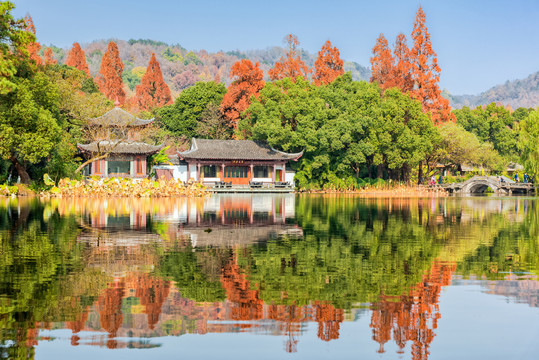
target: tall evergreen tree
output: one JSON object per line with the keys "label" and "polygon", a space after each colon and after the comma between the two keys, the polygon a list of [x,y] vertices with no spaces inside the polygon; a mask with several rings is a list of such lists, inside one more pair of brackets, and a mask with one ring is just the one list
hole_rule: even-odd
{"label": "tall evergreen tree", "polygon": [[394,86],[398,87],[403,93],[405,93],[413,89],[412,73],[411,75],[412,66],[410,56],[410,51],[406,43],[406,39],[405,35],[401,33],[397,37],[395,42],[394,51],[394,61],[393,74],[392,79]]}
{"label": "tall evergreen tree", "polygon": [[392,78],[394,74],[393,68],[394,64],[394,60],[388,45],[388,43],[384,35],[380,34],[377,40],[376,44],[372,50],[373,56],[370,60],[371,64],[372,73],[370,81],[378,83],[381,88],[385,90],[386,89],[395,86]]}
{"label": "tall evergreen tree", "polygon": [[95,77],[100,90],[105,96],[111,100],[118,100],[120,104],[124,104],[126,95],[123,86],[122,75],[124,66],[119,56],[119,51],[116,43],[112,41],[108,43],[108,48],[103,56],[99,74]]}
{"label": "tall evergreen tree", "polygon": [[66,65],[74,67],[80,70],[85,72],[89,77],[90,75],[89,69],[84,52],[81,48],[79,43],[75,42],[72,48],[69,52],[65,63]]}
{"label": "tall evergreen tree", "polygon": [[[27,45],[27,49],[31,60],[35,62],[35,64],[40,65],[44,64],[38,53],[40,51],[41,47],[40,43],[36,41],[33,41]],[[35,37],[36,31],[32,18],[30,15],[26,15],[24,19],[26,26],[26,31],[34,35]]]}
{"label": "tall evergreen tree", "polygon": [[436,124],[454,119],[448,100],[442,97],[438,84],[441,70],[437,62],[437,56],[432,47],[429,33],[426,24],[426,18],[421,6],[419,7],[414,24],[412,35],[414,43],[410,53],[412,61],[412,77],[414,85],[411,93],[413,97],[419,100],[422,103],[424,112],[430,112],[432,121]]}
{"label": "tall evergreen tree", "polygon": [[230,79],[234,79],[227,92],[224,96],[220,107],[221,111],[231,127],[237,128],[238,122],[240,118],[240,114],[249,107],[251,96],[257,97],[260,91],[264,86],[263,73],[258,62],[254,65],[250,60],[242,59],[233,65],[229,75]]}
{"label": "tall evergreen tree", "polygon": [[51,48],[47,48],[44,53],[44,57],[43,59],[45,64],[48,65],[53,65],[57,63],[57,60],[54,59],[52,50]]}
{"label": "tall evergreen tree", "polygon": [[298,76],[300,76],[307,80],[307,76],[311,71],[305,64],[301,57],[298,49],[299,43],[297,36],[292,34],[290,34],[285,37],[285,42],[289,45],[286,54],[286,58],[281,57],[279,61],[275,63],[274,67],[268,71],[271,81],[280,80],[286,78],[291,78],[294,82]]}
{"label": "tall evergreen tree", "polygon": [[331,83],[337,77],[344,74],[343,62],[340,58],[340,54],[338,49],[332,46],[331,42],[328,40],[323,46],[321,50],[319,51],[318,56],[315,62],[315,72],[313,76],[316,85],[327,84]]}
{"label": "tall evergreen tree", "polygon": [[172,99],[169,87],[164,81],[161,69],[158,61],[157,61],[154,52],[148,65],[146,72],[142,78],[140,84],[136,88],[136,103],[140,110],[149,110],[156,107],[161,107],[172,103]]}

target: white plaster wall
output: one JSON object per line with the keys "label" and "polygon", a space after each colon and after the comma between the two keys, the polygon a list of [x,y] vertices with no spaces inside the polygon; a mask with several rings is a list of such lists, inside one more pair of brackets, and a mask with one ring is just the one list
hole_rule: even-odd
{"label": "white plaster wall", "polygon": [[179,180],[183,182],[187,182],[187,166],[185,165],[157,165],[152,168],[155,169],[171,169],[173,178],[177,181]]}
{"label": "white plaster wall", "polygon": [[291,171],[286,171],[285,174],[285,180],[283,180],[292,184],[294,184],[294,182],[295,172]]}

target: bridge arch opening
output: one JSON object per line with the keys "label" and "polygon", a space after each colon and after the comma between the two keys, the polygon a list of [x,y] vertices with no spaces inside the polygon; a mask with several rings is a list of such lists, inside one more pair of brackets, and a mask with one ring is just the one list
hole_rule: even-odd
{"label": "bridge arch opening", "polygon": [[487,183],[483,182],[479,182],[477,183],[471,184],[468,189],[468,192],[474,194],[481,194],[485,192],[490,187],[494,192],[498,192],[498,188]]}

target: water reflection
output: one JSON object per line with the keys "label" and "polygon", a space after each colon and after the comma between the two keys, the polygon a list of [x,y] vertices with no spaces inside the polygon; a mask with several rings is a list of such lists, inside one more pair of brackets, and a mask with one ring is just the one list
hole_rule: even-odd
{"label": "water reflection", "polygon": [[539,284],[536,277],[539,259],[538,224],[539,209],[534,198],[359,199],[352,196],[264,196],[242,195],[192,199],[56,199],[44,202],[30,199],[0,199],[1,264],[0,269],[0,356],[6,358],[34,358],[36,345],[47,338],[39,335],[45,329],[71,329],[70,346],[91,345],[109,348],[149,348],[162,346],[159,337],[192,334],[249,332],[282,337],[284,351],[295,352],[309,324],[316,324],[318,339],[327,342],[341,338],[343,323],[369,316],[372,339],[378,343],[378,353],[384,353],[389,343],[395,344],[400,354],[413,359],[428,359],[442,316],[439,305],[442,289],[451,285],[453,279],[473,279],[483,286],[485,292],[537,307]]}

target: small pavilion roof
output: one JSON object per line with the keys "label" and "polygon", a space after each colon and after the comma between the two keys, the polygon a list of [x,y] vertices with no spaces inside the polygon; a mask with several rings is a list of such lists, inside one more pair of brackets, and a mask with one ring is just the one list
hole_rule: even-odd
{"label": "small pavilion roof", "polygon": [[191,149],[183,152],[178,152],[180,159],[234,160],[292,160],[296,161],[303,155],[303,151],[298,153],[288,153],[277,150],[265,143],[260,141],[246,140],[220,140],[198,139],[192,138]]}
{"label": "small pavilion roof", "polygon": [[141,119],[116,106],[116,107],[101,116],[96,118],[90,119],[90,122],[95,125],[110,126],[142,126],[150,124],[154,121],[154,118],[146,120],[145,119]]}
{"label": "small pavilion roof", "polygon": [[148,155],[156,153],[164,147],[163,144],[155,146],[141,142],[121,141],[96,141],[89,144],[77,144],[77,146],[82,152],[93,153],[99,153],[98,149],[100,148],[101,152],[104,153],[108,152],[114,154],[144,154]]}

